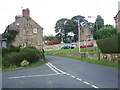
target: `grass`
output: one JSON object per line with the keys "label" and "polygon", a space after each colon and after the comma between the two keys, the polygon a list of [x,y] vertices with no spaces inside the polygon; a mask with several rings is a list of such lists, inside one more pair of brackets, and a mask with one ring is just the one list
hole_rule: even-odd
{"label": "grass", "polygon": [[[119,64],[115,62],[103,60],[99,60],[95,59],[97,60],[93,59],[85,58],[81,58],[77,56],[66,56],[66,54],[59,54],[60,53],[73,52],[78,52],[78,48],[74,48],[76,49],[70,49],[56,50],[46,51],[45,54],[48,55],[61,56],[61,57],[72,58],[73,59],[82,61],[95,64],[107,66],[116,68],[120,68],[120,62]],[[91,47],[89,48],[82,48],[81,51],[87,51],[93,49],[95,48]],[[95,50],[91,52],[96,53],[97,53],[97,50]],[[55,54],[56,52],[57,54]],[[88,49],[89,50],[87,50],[87,49]]]}
{"label": "grass", "polygon": [[[79,49],[77,48],[73,49],[66,49],[54,50],[46,51],[45,54],[54,53],[58,53],[71,52],[79,52]],[[97,53],[98,52],[98,48],[90,47],[86,48],[81,48],[81,50],[80,48],[81,52],[86,52]]]}
{"label": "grass", "polygon": [[120,70],[120,64],[119,64],[115,62],[108,61],[104,60],[99,60],[86,58],[81,58],[73,56],[64,56],[62,57],[70,58],[82,61],[95,64],[101,65],[108,66],[116,68],[119,68]]}
{"label": "grass", "polygon": [[46,63],[47,62],[49,61],[47,59],[43,61],[37,61],[39,62],[29,64],[27,67],[14,67],[2,68],[2,71],[7,71],[16,70],[28,68],[33,67],[39,66]]}

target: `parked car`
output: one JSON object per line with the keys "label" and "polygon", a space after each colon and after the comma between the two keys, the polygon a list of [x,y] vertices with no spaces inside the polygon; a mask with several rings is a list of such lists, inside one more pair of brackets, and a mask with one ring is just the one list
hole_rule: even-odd
{"label": "parked car", "polygon": [[63,46],[62,45],[61,49],[74,49],[75,47],[75,46],[71,44],[68,44]]}
{"label": "parked car", "polygon": [[81,48],[91,47],[95,45],[91,42],[81,42],[80,45]]}

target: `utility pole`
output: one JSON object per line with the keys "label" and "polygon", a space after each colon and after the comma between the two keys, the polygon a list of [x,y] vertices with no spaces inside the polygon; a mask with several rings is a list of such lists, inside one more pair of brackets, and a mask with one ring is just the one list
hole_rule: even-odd
{"label": "utility pole", "polygon": [[78,43],[79,53],[81,51],[80,44],[80,24],[78,19]]}
{"label": "utility pole", "polygon": [[[100,60],[100,56],[99,47],[98,48],[98,52],[97,50],[98,54],[98,60]],[[97,20],[95,24],[96,26],[96,32],[98,29],[98,24]],[[93,16],[92,16],[88,16],[88,18],[98,18]],[[98,32],[97,34],[97,41],[98,39]]]}

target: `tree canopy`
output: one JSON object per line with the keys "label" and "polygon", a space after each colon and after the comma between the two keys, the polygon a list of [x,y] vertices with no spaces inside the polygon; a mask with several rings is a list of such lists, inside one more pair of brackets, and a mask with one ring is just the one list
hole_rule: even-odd
{"label": "tree canopy", "polygon": [[57,21],[55,25],[55,33],[56,31],[57,35],[61,35],[62,38],[64,38],[64,42],[70,42],[66,39],[69,38],[70,38],[69,40],[71,40],[71,38],[71,36],[67,34],[71,32],[72,33],[74,33],[73,40],[71,41],[75,42],[76,42],[78,38],[77,39],[78,35],[78,20],[81,26],[82,27],[88,25],[88,21],[86,20],[84,16],[78,15],[76,16],[75,16],[70,19],[63,18]]}
{"label": "tree canopy", "polygon": [[102,39],[112,37],[117,35],[117,31],[116,28],[112,27],[114,26],[109,25],[105,25],[105,26],[101,28],[101,29],[97,31],[98,37],[98,39]]}

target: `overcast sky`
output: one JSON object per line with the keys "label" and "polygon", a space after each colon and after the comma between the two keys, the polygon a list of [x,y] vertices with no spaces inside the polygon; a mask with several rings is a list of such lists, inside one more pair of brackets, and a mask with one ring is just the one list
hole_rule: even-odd
{"label": "overcast sky", "polygon": [[120,0],[1,0],[0,3],[0,9],[1,13],[0,18],[0,34],[4,32],[6,26],[10,24],[15,21],[15,16],[20,14],[21,16],[22,12],[22,8],[29,8],[30,10],[30,14],[31,18],[35,20],[38,24],[44,28],[43,34],[45,35],[49,35],[51,34],[55,35],[55,31],[54,30],[55,24],[58,20],[62,18],[66,18],[70,19],[74,16],[79,15],[85,16],[88,21],[94,22],[95,20],[95,18],[87,18],[88,16],[92,16],[97,17],[95,16],[100,15],[103,17],[105,24],[108,24],[115,25],[115,22],[113,17],[118,13],[118,1],[120,1]]}

